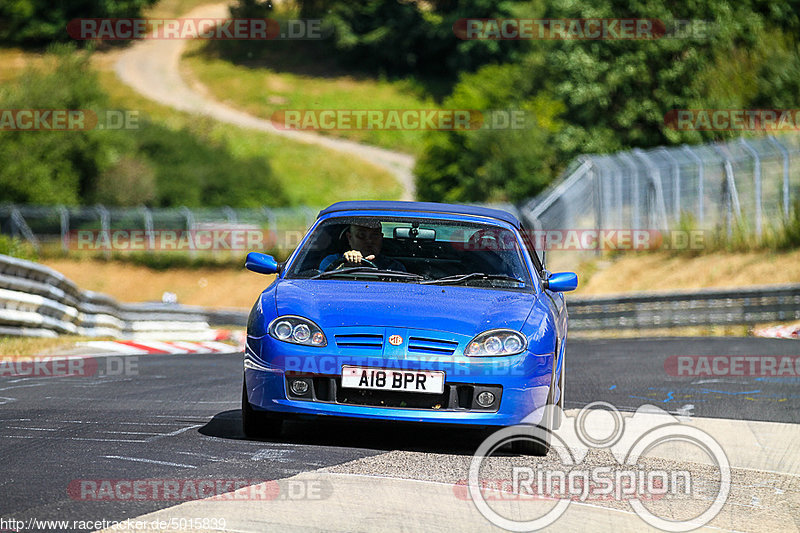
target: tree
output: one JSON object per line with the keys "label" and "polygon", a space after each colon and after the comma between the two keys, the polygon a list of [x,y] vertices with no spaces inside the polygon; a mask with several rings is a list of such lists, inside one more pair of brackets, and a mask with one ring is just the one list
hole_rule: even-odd
{"label": "tree", "polygon": [[67,42],[71,40],[66,30],[67,23],[76,18],[138,18],[142,16],[142,9],[156,4],[156,0],[7,0],[0,3],[0,42],[26,46],[40,46],[55,42]]}

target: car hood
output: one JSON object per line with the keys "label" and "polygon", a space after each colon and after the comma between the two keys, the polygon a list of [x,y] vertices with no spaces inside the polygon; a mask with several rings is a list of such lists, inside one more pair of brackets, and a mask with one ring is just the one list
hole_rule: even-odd
{"label": "car hood", "polygon": [[307,317],[322,327],[365,326],[386,326],[436,330],[473,335],[490,328],[508,328],[520,330],[536,301],[536,294],[530,293],[468,287],[423,285],[408,283],[366,282],[338,280],[282,280],[275,289],[277,315],[292,314]]}

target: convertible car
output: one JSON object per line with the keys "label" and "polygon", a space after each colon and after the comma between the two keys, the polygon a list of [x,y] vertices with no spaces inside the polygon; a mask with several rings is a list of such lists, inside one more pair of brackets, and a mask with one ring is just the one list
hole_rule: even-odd
{"label": "convertible car", "polygon": [[[563,405],[567,312],[562,292],[577,288],[575,273],[547,273],[517,218],[504,211],[480,207],[416,202],[357,201],[336,203],[322,211],[297,248],[284,263],[277,263],[270,255],[249,252],[245,267],[254,272],[278,275],[257,299],[248,319],[242,399],[243,430],[248,437],[267,438],[279,436],[285,419],[327,416],[494,427],[526,424],[548,428],[558,423],[544,406]],[[518,440],[519,453],[546,454],[550,443]]]}

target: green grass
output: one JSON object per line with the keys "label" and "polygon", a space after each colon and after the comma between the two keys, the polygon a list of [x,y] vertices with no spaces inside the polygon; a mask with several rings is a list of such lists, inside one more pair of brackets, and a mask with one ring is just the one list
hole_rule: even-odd
{"label": "green grass", "polygon": [[[280,185],[286,205],[324,206],[336,201],[356,199],[398,199],[402,192],[400,185],[388,171],[346,154],[340,154],[317,146],[300,143],[265,133],[245,129],[214,121],[208,118],[176,111],[143,97],[122,83],[111,70],[117,51],[106,53],[95,52],[91,63],[98,70],[101,84],[109,96],[109,107],[138,111],[143,125],[148,121],[173,131],[182,138],[190,135],[199,140],[214,144],[214,151],[224,150],[230,158],[243,161],[266,160],[265,172],[270,172]],[[15,81],[29,64],[44,64],[43,55],[14,48],[0,49],[0,86]]]}
{"label": "green grass", "polygon": [[[258,60],[248,63],[235,63],[219,58],[212,45],[193,44],[182,60],[188,72],[204,85],[216,99],[259,117],[269,119],[275,111],[286,109],[304,110],[309,109],[434,109],[438,107],[432,98],[424,95],[425,91],[411,80],[382,80],[343,72],[335,67],[324,64],[324,59],[308,60],[319,62],[313,66],[302,63],[306,55],[301,51],[288,58],[268,53]],[[425,131],[343,130],[322,132],[330,135],[417,155],[422,153]]]}
{"label": "green grass", "polygon": [[391,174],[384,170],[349,156],[311,145],[295,142],[262,132],[247,130],[194,115],[176,111],[145,98],[120,82],[113,72],[105,71],[101,73],[101,82],[110,96],[112,108],[116,106],[136,110],[151,121],[175,130],[185,129],[213,142],[223,144],[233,157],[245,159],[253,157],[262,157],[268,160],[273,175],[280,183],[290,205],[303,205],[322,206],[337,201],[349,199],[397,199],[401,193],[400,186]]}

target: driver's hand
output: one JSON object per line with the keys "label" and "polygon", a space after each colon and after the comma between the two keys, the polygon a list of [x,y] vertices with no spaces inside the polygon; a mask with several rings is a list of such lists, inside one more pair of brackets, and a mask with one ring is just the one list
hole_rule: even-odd
{"label": "driver's hand", "polygon": [[350,250],[343,254],[345,261],[352,264],[360,264],[363,258],[369,261],[375,260],[375,255],[371,255],[363,257],[360,251],[356,250]]}

